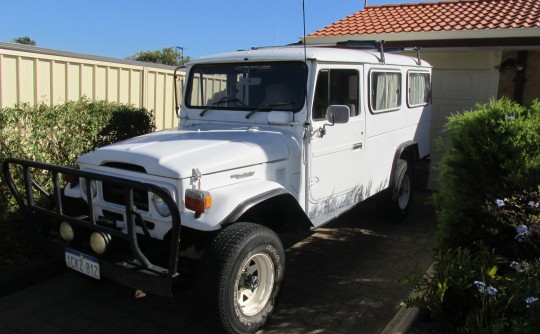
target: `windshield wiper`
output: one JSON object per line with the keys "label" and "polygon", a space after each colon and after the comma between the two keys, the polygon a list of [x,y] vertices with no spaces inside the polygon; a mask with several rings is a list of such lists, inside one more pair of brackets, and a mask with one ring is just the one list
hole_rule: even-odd
{"label": "windshield wiper", "polygon": [[201,112],[199,116],[203,117],[206,112],[214,107],[224,103],[233,102],[240,102],[240,100],[238,98],[234,97],[230,97],[224,96],[226,97],[223,97],[217,101],[209,105],[204,109]]}
{"label": "windshield wiper", "polygon": [[245,117],[247,119],[248,119],[255,113],[261,110],[273,107],[284,106],[293,104],[293,102],[283,102],[279,103],[270,103],[264,104],[253,110],[248,113]]}

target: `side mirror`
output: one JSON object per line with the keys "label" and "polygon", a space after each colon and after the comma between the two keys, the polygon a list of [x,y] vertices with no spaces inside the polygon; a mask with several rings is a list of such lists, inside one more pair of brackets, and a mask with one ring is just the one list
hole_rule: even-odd
{"label": "side mirror", "polygon": [[331,123],[324,124],[322,128],[319,128],[319,133],[322,138],[326,133],[326,126],[333,126],[336,124],[343,124],[348,122],[350,115],[350,108],[345,105],[332,105],[327,108],[326,116],[326,120]]}
{"label": "side mirror", "polygon": [[331,123],[332,125],[337,124],[343,124],[348,122],[349,121],[350,113],[350,109],[348,106],[344,105],[332,105],[327,108],[326,117],[327,121]]}

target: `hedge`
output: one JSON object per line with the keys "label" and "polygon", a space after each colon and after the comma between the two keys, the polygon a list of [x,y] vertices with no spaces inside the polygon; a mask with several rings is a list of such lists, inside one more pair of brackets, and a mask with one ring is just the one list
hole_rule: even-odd
{"label": "hedge", "polygon": [[[75,166],[77,157],[98,147],[139,135],[145,134],[155,130],[155,126],[152,113],[144,109],[105,101],[91,101],[87,99],[81,99],[52,107],[42,104],[34,106],[24,105],[17,107],[0,109],[0,162],[10,156],[66,166]],[[4,259],[9,258],[9,253],[17,252],[17,245],[23,236],[19,235],[18,227],[14,227],[12,221],[17,218],[13,213],[17,211],[18,207],[6,186],[1,181],[0,186],[0,253]]]}

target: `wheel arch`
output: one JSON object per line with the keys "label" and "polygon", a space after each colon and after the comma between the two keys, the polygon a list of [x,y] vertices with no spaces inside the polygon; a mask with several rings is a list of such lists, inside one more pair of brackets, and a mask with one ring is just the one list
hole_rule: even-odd
{"label": "wheel arch", "polygon": [[228,225],[241,221],[247,221],[263,225],[268,227],[275,231],[288,231],[292,230],[309,231],[312,226],[311,222],[299,204],[295,197],[284,189],[275,189],[247,199],[240,203],[221,223],[222,227]]}
{"label": "wheel arch", "polygon": [[399,145],[396,149],[392,165],[390,180],[389,184],[391,185],[395,180],[395,172],[397,164],[400,159],[406,160],[410,164],[412,175],[413,180],[413,185],[416,179],[416,167],[419,160],[419,152],[418,143],[412,141],[408,141]]}

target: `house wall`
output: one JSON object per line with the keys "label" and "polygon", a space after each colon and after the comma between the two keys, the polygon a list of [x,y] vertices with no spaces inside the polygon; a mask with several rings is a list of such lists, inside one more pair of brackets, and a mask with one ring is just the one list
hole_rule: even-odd
{"label": "house wall", "polygon": [[[174,89],[173,78],[174,66],[152,66],[153,64],[77,54],[39,48],[12,46],[4,42],[0,46],[0,108],[18,106],[27,103],[32,105],[43,103],[53,106],[71,100],[77,100],[84,97],[94,100],[103,100],[131,105],[145,108],[154,112],[157,129],[176,127],[178,123],[174,108]],[[181,85],[184,77],[176,84]]]}
{"label": "house wall", "polygon": [[[498,98],[505,96],[514,99],[517,80],[520,80],[520,75],[523,76],[524,81],[523,83],[522,100],[517,102],[519,102],[526,105],[532,102],[532,100],[540,98],[540,51],[527,51],[527,58],[525,64],[519,64],[524,66],[524,67],[520,74],[516,67],[504,68],[500,68],[500,78],[498,94]],[[519,51],[509,51],[502,54],[501,64],[509,60],[519,60]]]}

